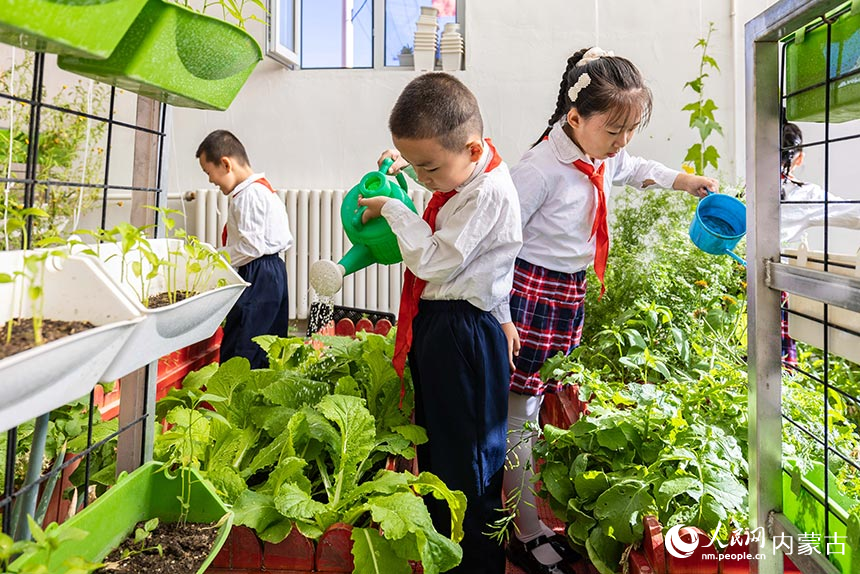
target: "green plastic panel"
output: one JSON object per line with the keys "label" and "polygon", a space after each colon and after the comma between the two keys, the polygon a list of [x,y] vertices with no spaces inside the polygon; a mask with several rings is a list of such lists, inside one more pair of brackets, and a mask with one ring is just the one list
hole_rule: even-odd
{"label": "green plastic panel", "polygon": [[[135,470],[85,509],[61,525],[60,528],[77,528],[89,532],[88,536],[79,542],[63,545],[52,554],[48,570],[53,574],[64,574],[68,569],[62,565],[69,557],[80,556],[91,561],[100,561],[132,533],[137,523],[156,517],[163,522],[175,522],[179,519],[180,509],[177,498],[181,493],[182,481],[169,479],[159,470],[161,463],[153,461]],[[196,471],[191,471],[193,475],[188,522],[197,523],[213,523],[227,517],[220,527],[218,536],[208,558],[197,572],[202,574],[217,554],[227,537],[232,525],[232,514],[209,485],[205,483]],[[13,566],[18,569],[27,564],[44,564],[44,556],[36,553],[25,561],[19,560]]]}
{"label": "green plastic panel", "polygon": [[[815,463],[814,468],[801,477],[787,469],[783,473],[783,513],[798,529],[801,534],[817,534],[821,543],[818,548],[823,556],[827,556],[837,569],[844,574],[852,574],[860,572],[860,549],[853,543],[858,535],[858,516],[851,516],[848,511],[852,504],[851,500],[837,491],[836,478],[830,474],[829,534],[830,538],[826,538],[824,532],[825,513],[823,485],[824,472],[821,464]],[[839,553],[843,548],[832,545],[828,554],[827,543],[837,541],[844,543],[844,553]]]}
{"label": "green plastic panel", "polygon": [[[825,80],[827,45],[827,26],[820,26],[805,35],[800,43],[791,40],[786,49],[786,93],[790,94]],[[830,53],[830,79],[860,69],[860,15],[844,14],[832,25]],[[860,73],[832,83],[830,95],[830,121],[836,123],[860,118]],[[786,118],[791,121],[823,122],[825,118],[825,86],[818,87],[786,98]]]}
{"label": "green plastic panel", "polygon": [[149,0],[140,14],[112,55],[107,60],[62,56],[57,60],[60,68],[113,85],[144,96],[176,106],[220,110],[226,110],[262,57],[261,49],[253,37],[239,28],[228,23],[162,0]]}
{"label": "green plastic panel", "polygon": [[100,59],[104,59],[110,56],[148,0],[0,0],[0,42],[30,50]]}

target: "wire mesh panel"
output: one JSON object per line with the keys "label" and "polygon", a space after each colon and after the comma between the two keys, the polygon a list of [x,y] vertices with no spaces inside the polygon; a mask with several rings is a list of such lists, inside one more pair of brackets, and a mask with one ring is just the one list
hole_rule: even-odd
{"label": "wire mesh panel", "polygon": [[[4,191],[0,207],[0,251],[39,246],[39,241],[52,236],[67,237],[80,226],[82,217],[95,215],[101,229],[116,223],[106,221],[108,190],[130,191],[136,206],[161,204],[162,158],[165,140],[165,106],[141,100],[135,95],[58,70],[55,57],[0,45],[0,180]],[[0,460],[2,464],[0,511],[3,532],[26,537],[26,514],[37,514],[39,523],[49,523],[87,504],[90,497],[112,483],[116,470],[117,441],[131,435],[142,442],[149,414],[145,408],[121,415],[119,419],[103,420],[98,407],[114,385],[99,385],[86,397],[5,432],[0,437]],[[138,454],[146,449],[142,446],[135,449]],[[158,224],[152,212],[150,222]]]}
{"label": "wire mesh panel", "polygon": [[[856,572],[860,566],[860,365],[860,277],[857,254],[860,249],[860,189],[856,184],[860,151],[860,17],[848,2],[804,2],[784,0],[747,24],[748,184],[749,272],[751,479],[752,523],[767,530],[772,555],[785,554],[804,572]],[[783,572],[782,559],[765,560],[757,565],[757,572]]]}

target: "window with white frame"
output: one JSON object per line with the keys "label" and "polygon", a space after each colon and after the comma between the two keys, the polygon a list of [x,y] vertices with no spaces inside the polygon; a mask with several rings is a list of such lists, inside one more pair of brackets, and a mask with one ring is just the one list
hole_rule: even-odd
{"label": "window with white frame", "polygon": [[[400,54],[411,54],[418,20],[423,6],[433,6],[438,10],[438,36],[448,23],[459,23],[459,33],[463,36],[464,0],[269,0],[269,26],[267,42],[267,55],[289,66],[310,69],[399,67],[407,60]],[[383,30],[384,34],[374,34],[374,30]]]}

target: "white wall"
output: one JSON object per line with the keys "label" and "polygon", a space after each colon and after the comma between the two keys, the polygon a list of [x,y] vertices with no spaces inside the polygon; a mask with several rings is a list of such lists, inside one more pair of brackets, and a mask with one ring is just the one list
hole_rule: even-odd
{"label": "white wall", "polygon": [[[739,169],[736,147],[742,140],[743,113],[736,108],[737,101],[743,102],[743,68],[742,51],[742,24],[769,4],[768,0],[746,0],[735,23],[730,16],[733,1],[649,0],[540,0],[526,3],[513,0],[470,0],[466,5],[467,69],[458,75],[477,95],[489,134],[508,163],[515,163],[544,127],[554,107],[566,58],[575,50],[595,44],[632,60],[642,71],[655,96],[651,124],[631,142],[630,151],[677,168],[696,136],[688,126],[688,113],[680,110],[695,94],[682,86],[697,74],[699,54],[692,48],[711,20],[717,27],[710,49],[723,72],[708,79],[706,94],[718,104],[717,120],[724,126],[725,137],[713,137],[721,155],[721,173],[733,181]],[[388,113],[400,91],[416,72],[397,70],[288,70],[269,59],[264,59],[227,112],[174,109],[168,180],[169,191],[185,190],[208,185],[193,156],[199,142],[211,129],[224,128],[234,131],[247,146],[254,168],[265,172],[276,187],[348,188],[373,166],[380,151],[391,145],[387,127]],[[263,46],[262,28],[254,31]]]}

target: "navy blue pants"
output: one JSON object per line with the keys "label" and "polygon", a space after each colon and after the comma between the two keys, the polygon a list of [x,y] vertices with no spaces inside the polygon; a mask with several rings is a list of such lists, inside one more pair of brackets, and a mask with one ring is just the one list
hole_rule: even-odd
{"label": "navy blue pants", "polygon": [[[500,518],[503,467],[506,452],[507,406],[510,375],[506,338],[497,320],[489,314],[464,301],[432,301],[420,300],[418,314],[413,322],[413,343],[409,354],[410,368],[415,386],[416,422],[427,429],[429,442],[418,447],[418,462],[421,470],[436,473],[451,489],[463,490],[468,502],[464,523],[463,558],[461,565],[450,571],[466,574],[502,574],[506,571],[503,547],[482,533],[489,531],[488,524]],[[440,533],[450,536],[450,516],[446,504],[427,496],[426,501],[436,528]]]}
{"label": "navy blue pants", "polygon": [[260,257],[237,269],[238,274],[251,285],[246,288],[226,318],[219,359],[222,363],[233,357],[240,356],[248,359],[252,368],[268,368],[268,360],[265,352],[250,339],[257,336],[266,334],[287,337],[289,316],[287,276],[284,262],[276,253]]}

